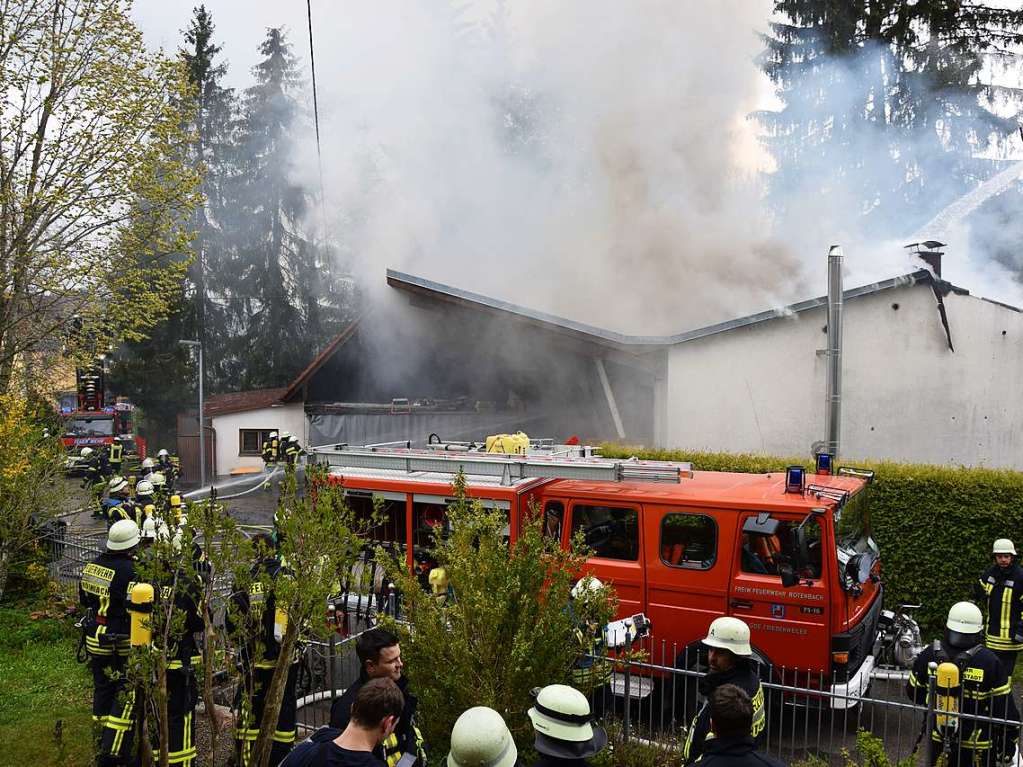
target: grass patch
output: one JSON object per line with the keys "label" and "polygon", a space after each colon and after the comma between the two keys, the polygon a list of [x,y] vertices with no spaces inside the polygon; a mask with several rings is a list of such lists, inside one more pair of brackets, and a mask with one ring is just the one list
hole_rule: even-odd
{"label": "grass patch", "polygon": [[[31,618],[32,608],[23,606],[2,606],[0,610],[0,674],[4,691],[0,698],[0,743],[4,744],[4,763],[12,765],[38,765],[42,767],[83,767],[92,763],[91,676],[87,665],[77,663],[75,659],[77,640],[74,629],[66,618],[54,617]],[[58,720],[62,731],[59,740],[56,736]]]}

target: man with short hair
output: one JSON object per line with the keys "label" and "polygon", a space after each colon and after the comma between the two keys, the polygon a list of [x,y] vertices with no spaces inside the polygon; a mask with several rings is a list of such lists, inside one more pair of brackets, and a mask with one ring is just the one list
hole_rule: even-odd
{"label": "man with short hair", "polygon": [[714,736],[705,742],[702,756],[696,764],[700,767],[784,767],[783,763],[756,750],[756,744],[751,732],[754,710],[748,694],[741,688],[732,684],[722,684],[711,693],[709,703],[710,729]]}
{"label": "man with short hair", "polygon": [[363,633],[356,642],[356,651],[361,664],[360,676],[341,696],[335,699],[331,707],[330,726],[342,730],[347,727],[352,706],[361,687],[371,679],[390,678],[404,694],[404,705],[399,722],[392,732],[375,751],[376,755],[390,767],[394,767],[405,753],[415,754],[420,764],[425,764],[425,749],[421,733],[415,723],[417,700],[408,688],[407,680],[402,674],[403,667],[398,636],[389,631],[379,627]]}
{"label": "man with short hair", "polygon": [[322,728],[297,747],[280,763],[280,767],[385,767],[377,753],[382,743],[391,736],[401,716],[404,705],[404,698],[397,685],[388,677],[377,677],[361,685],[353,700],[347,725],[343,730],[333,727]]}

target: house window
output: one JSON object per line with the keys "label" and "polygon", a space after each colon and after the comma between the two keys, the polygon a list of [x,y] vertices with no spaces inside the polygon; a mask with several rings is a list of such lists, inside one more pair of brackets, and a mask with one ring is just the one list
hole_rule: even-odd
{"label": "house window", "polygon": [[269,434],[276,429],[239,429],[239,456],[260,456],[263,442],[269,438]]}

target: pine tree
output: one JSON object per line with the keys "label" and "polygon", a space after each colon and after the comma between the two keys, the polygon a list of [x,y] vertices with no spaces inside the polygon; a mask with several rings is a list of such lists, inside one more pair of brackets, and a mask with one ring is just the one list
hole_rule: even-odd
{"label": "pine tree", "polygon": [[231,236],[232,261],[216,290],[224,298],[234,339],[224,370],[240,389],[283,386],[309,362],[311,350],[326,340],[341,317],[332,297],[326,254],[302,231],[312,198],[311,191],[294,179],[293,163],[301,112],[297,97],[301,82],[296,61],[282,29],[271,28],[259,49],[264,58],[254,69],[256,83],[245,91],[238,144],[238,173],[233,195],[239,209]]}
{"label": "pine tree", "polygon": [[[976,156],[987,149],[992,136],[1005,136],[1010,126],[990,110],[984,98],[997,89],[980,81],[990,56],[1018,44],[1023,23],[1021,11],[995,8],[969,0],[921,0],[913,5],[897,0],[778,0],[774,6],[780,20],[772,25],[763,64],[785,106],[780,111],[758,115],[768,131],[764,141],[779,165],[769,182],[771,200],[782,217],[808,197],[831,199],[838,205],[864,216],[863,224],[879,237],[906,235],[955,198],[999,167]],[[1020,94],[1002,88],[1002,95],[1015,99]]]}

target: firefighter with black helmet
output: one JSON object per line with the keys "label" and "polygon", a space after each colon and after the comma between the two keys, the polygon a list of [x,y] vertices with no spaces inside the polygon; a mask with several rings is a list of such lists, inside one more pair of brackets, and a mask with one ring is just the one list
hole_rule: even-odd
{"label": "firefighter with black helmet", "polygon": [[105,552],[84,567],[79,585],[79,602],[85,613],[80,623],[83,633],[82,639],[93,676],[93,721],[100,729],[98,763],[100,767],[129,764],[133,736],[135,693],[133,689],[126,689],[126,671],[130,645],[129,592],[137,580],[134,554],[140,542],[140,530],[133,520],[121,520],[112,525],[108,532]]}
{"label": "firefighter with black helmet", "polygon": [[986,607],[986,618],[984,643],[1002,662],[1007,675],[1011,678],[1018,653],[1023,647],[1023,568],[1018,564],[1016,551],[1012,540],[1002,538],[995,541],[992,548],[994,563],[981,576],[975,587],[974,599]]}
{"label": "firefighter with black helmet", "polygon": [[732,684],[744,690],[750,698],[753,714],[750,734],[758,748],[763,745],[766,720],[764,693],[760,679],[752,660],[753,652],[750,642],[750,630],[746,623],[735,617],[726,616],[715,619],[711,624],[707,636],[701,643],[708,648],[710,672],[699,680],[698,691],[704,700],[691,722],[683,748],[683,759],[686,764],[694,763],[703,754],[705,741],[712,736],[709,699],[714,690],[725,684]]}
{"label": "firefighter with black helmet", "polygon": [[[1011,682],[997,656],[983,645],[984,623],[980,609],[971,602],[958,602],[949,610],[944,639],[936,640],[916,657],[907,686],[907,694],[917,704],[927,704],[931,677],[935,678],[936,712],[931,736],[930,763],[934,764],[942,754],[946,754],[948,767],[988,767],[1006,762],[1014,756],[1019,732],[1019,715],[1012,693]],[[990,717],[1013,721],[1014,725],[993,723],[971,717]]]}

